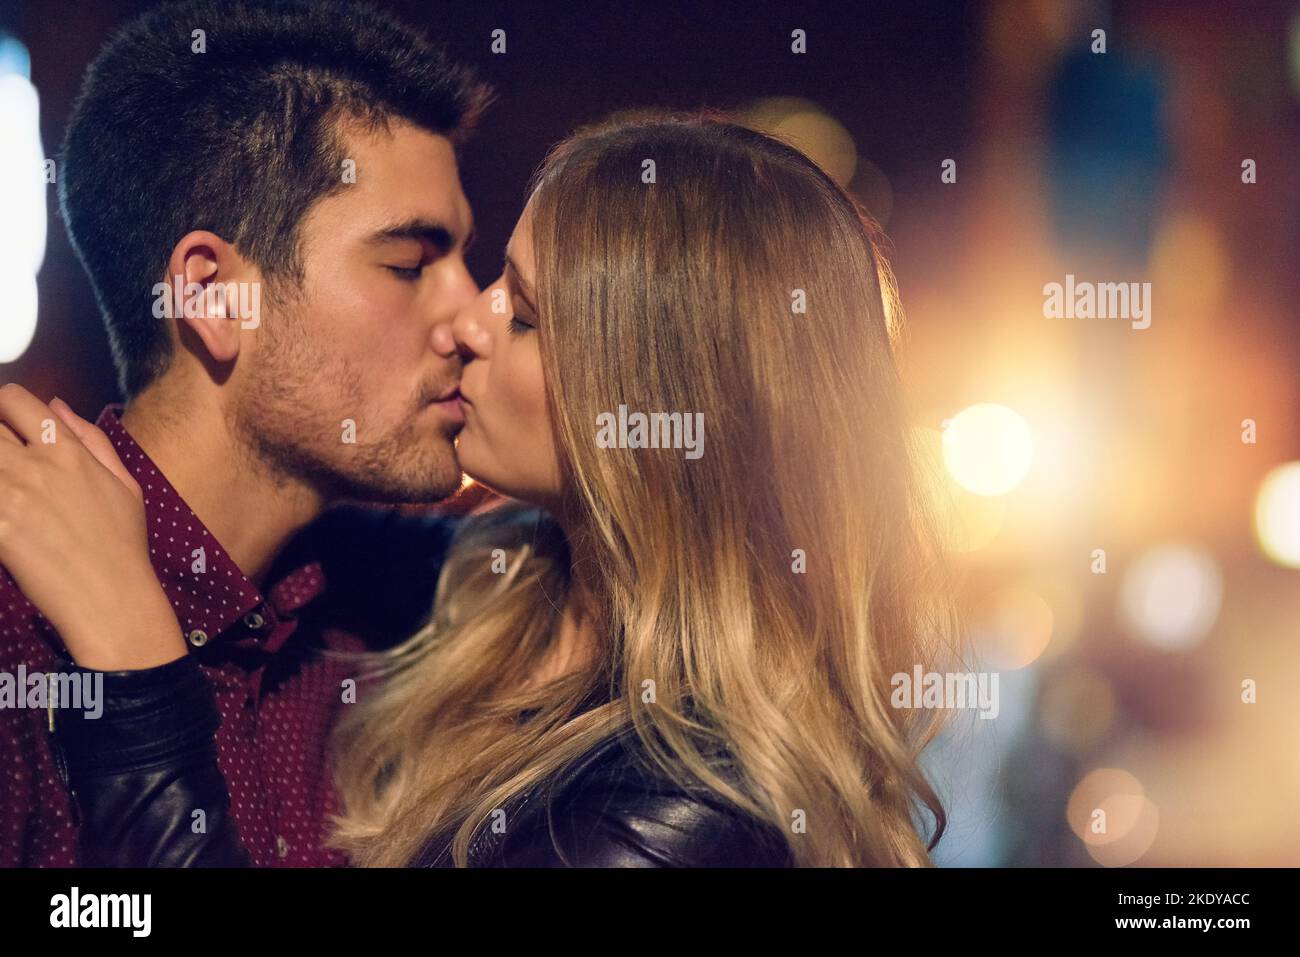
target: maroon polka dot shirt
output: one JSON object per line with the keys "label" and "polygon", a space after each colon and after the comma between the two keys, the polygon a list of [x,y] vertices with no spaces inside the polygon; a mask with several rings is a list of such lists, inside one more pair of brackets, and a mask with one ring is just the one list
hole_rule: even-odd
{"label": "maroon polka dot shirt", "polygon": [[[322,848],[327,815],[337,810],[326,754],[326,736],[341,707],[344,680],[355,675],[355,664],[300,650],[305,642],[287,643],[298,629],[297,612],[324,591],[324,576],[320,562],[310,562],[278,578],[262,593],[245,576],[119,422],[120,405],[110,405],[97,420],[143,489],[154,569],[213,688],[222,718],[216,737],[220,765],[229,787],[232,814],[243,842],[256,866],[337,866],[347,863],[342,853]],[[58,775],[49,742],[47,713],[40,708],[0,708],[0,867],[76,865],[77,837],[69,796]],[[24,597],[6,571],[0,567],[0,670],[16,675],[20,664],[30,672],[51,670],[66,652],[56,632]],[[325,647],[357,651],[363,643],[332,628],[321,635]]]}

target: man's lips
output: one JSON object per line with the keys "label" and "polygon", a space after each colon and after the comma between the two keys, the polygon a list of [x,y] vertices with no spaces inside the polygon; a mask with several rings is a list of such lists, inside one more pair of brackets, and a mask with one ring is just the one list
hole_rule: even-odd
{"label": "man's lips", "polygon": [[455,423],[464,424],[464,413],[461,395],[458,387],[450,390],[442,396],[429,403],[429,407],[437,408]]}

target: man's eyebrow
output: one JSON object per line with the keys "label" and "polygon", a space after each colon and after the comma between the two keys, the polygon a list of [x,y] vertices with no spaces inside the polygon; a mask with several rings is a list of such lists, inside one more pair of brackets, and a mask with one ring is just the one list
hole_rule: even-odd
{"label": "man's eyebrow", "polygon": [[[441,252],[449,251],[456,245],[456,234],[441,222],[419,218],[415,218],[395,223],[377,230],[366,239],[366,245],[377,245],[390,241],[414,239],[428,242]],[[477,226],[472,226],[466,241],[466,249],[477,237]]]}
{"label": "man's eyebrow", "polygon": [[517,266],[509,256],[508,254],[505,258],[504,268],[506,272],[509,273],[527,304],[535,310],[535,300],[532,294],[532,290],[524,280]]}

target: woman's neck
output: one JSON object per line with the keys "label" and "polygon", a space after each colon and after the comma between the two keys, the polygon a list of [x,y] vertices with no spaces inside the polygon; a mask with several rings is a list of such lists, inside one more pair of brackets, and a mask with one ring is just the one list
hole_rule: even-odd
{"label": "woman's neck", "polygon": [[556,679],[570,673],[588,663],[594,654],[596,635],[591,618],[582,611],[573,611],[573,604],[567,600],[560,616],[558,632],[545,661],[534,680],[539,683]]}
{"label": "woman's neck", "polygon": [[527,684],[532,687],[564,676],[590,663],[599,652],[598,618],[590,570],[593,566],[585,555],[582,536],[573,534],[578,524],[554,512],[565,535],[570,557],[569,584],[565,594],[557,625],[557,633],[541,666]]}

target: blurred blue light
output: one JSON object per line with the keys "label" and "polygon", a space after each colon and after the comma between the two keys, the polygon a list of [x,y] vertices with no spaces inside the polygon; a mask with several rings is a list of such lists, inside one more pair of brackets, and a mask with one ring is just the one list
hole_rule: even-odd
{"label": "blurred blue light", "polygon": [[16,74],[30,81],[30,56],[25,46],[15,38],[0,31],[0,75]]}

